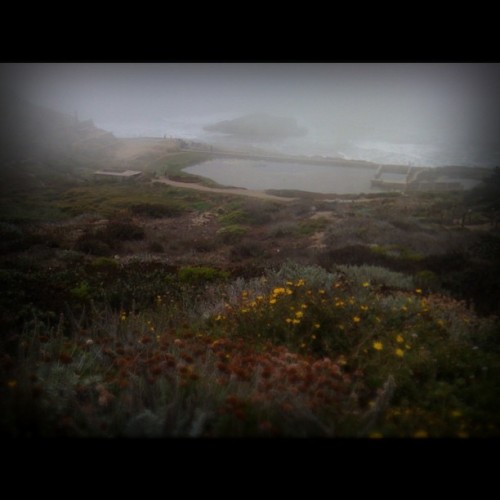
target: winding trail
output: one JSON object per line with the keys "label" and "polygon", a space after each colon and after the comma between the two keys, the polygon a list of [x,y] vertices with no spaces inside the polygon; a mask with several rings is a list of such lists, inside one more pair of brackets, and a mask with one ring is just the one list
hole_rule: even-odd
{"label": "winding trail", "polygon": [[166,177],[162,177],[151,181],[154,183],[160,183],[180,188],[192,189],[200,191],[225,194],[238,195],[281,202],[290,202],[296,200],[296,198],[284,197],[268,194],[263,191],[238,188],[214,188],[194,183],[189,183],[174,181]]}

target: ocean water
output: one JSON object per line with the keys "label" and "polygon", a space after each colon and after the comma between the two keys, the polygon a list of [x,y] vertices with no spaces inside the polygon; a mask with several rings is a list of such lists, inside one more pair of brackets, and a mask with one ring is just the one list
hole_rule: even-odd
{"label": "ocean water", "polygon": [[310,156],[324,156],[367,161],[386,164],[397,164],[429,167],[450,165],[492,167],[500,165],[500,148],[496,148],[454,142],[412,140],[399,141],[370,138],[340,141],[326,131],[309,127],[309,132],[305,137],[287,139],[273,142],[264,142],[246,141],[221,134],[202,130],[205,125],[233,117],[228,114],[220,113],[191,118],[158,119],[141,122],[96,122],[96,126],[112,132],[117,137],[163,137],[182,138],[187,140],[201,142],[231,149],[258,149],[270,152]]}

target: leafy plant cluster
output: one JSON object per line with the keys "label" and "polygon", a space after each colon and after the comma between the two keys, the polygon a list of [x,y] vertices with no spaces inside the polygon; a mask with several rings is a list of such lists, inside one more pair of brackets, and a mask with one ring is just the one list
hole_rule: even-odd
{"label": "leafy plant cluster", "polygon": [[[69,290],[75,301],[88,304],[79,314],[54,314],[50,322],[37,318],[26,327],[16,350],[5,350],[2,356],[2,429],[15,435],[90,436],[256,436],[457,437],[498,435],[500,351],[495,318],[479,318],[467,305],[449,297],[410,286],[407,276],[377,268],[341,266],[331,273],[317,266],[303,266],[290,262],[255,279],[232,279],[216,269],[187,267],[167,273],[152,265],[137,264],[126,269],[106,257],[89,264],[95,278],[78,282]],[[118,307],[97,307],[97,303],[111,304],[113,286],[117,289]],[[107,283],[106,293],[96,294],[96,283]]]}

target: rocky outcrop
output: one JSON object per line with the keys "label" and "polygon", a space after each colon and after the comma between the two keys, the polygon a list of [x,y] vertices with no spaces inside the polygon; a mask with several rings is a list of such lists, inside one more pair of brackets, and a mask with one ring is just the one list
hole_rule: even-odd
{"label": "rocky outcrop", "polygon": [[270,140],[291,137],[299,137],[307,134],[307,129],[298,126],[295,119],[288,117],[278,117],[265,114],[253,114],[230,120],[221,121],[215,124],[205,126],[204,130],[223,133],[248,139]]}

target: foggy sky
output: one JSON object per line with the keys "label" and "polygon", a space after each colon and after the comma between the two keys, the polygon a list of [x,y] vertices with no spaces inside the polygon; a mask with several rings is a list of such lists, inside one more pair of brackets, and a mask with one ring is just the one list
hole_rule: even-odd
{"label": "foggy sky", "polygon": [[96,124],[118,120],[124,122],[153,120],[164,117],[185,119],[216,114],[240,115],[254,111],[296,118],[299,125],[304,124],[347,135],[364,130],[371,134],[392,139],[404,138],[407,134],[471,142],[496,141],[500,118],[500,64],[454,63],[323,63],[153,63],[10,63],[0,65],[0,75],[5,85],[32,102],[71,114],[77,111],[79,119],[93,119]]}

